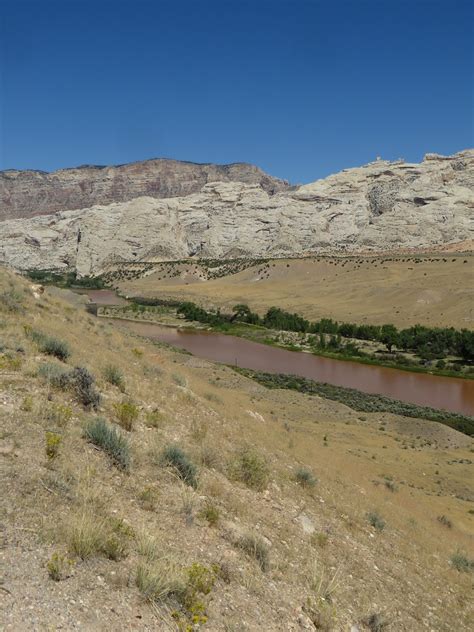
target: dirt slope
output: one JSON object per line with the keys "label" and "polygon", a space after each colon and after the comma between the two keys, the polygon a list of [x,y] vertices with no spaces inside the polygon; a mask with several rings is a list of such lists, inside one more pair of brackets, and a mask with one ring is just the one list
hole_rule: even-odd
{"label": "dirt slope", "polygon": [[[4,630],[206,630],[227,632],[241,630],[370,630],[378,622],[390,622],[388,629],[406,632],[417,630],[468,630],[472,616],[469,603],[472,574],[456,570],[449,559],[458,548],[472,558],[473,526],[471,479],[472,441],[440,424],[388,415],[361,415],[344,406],[286,391],[269,391],[226,368],[131,337],[46,293],[34,297],[28,283],[0,269],[0,450],[2,485],[0,504],[4,542],[0,626]],[[89,368],[103,397],[98,412],[89,411],[79,403],[76,392],[56,388],[40,367],[49,361],[68,370],[77,365]],[[114,466],[106,454],[83,438],[84,429],[98,413],[123,434],[131,446],[131,465],[128,473]],[[184,483],[161,459],[164,446],[178,444],[198,468],[197,489]],[[256,476],[260,457],[266,460],[268,475],[257,490],[237,480],[236,453],[243,445],[252,446],[258,458],[248,460],[244,470]],[[72,353],[64,363],[42,353],[29,328],[67,341]],[[140,409],[131,431],[120,428],[114,403],[132,400]],[[124,392],[104,379],[103,369],[111,363],[124,374]],[[56,457],[48,458],[45,451],[47,430],[61,437]],[[310,469],[318,481],[303,488],[294,478],[300,467]],[[49,578],[58,563],[60,582]],[[257,548],[244,546],[246,536],[253,538]],[[143,593],[146,578],[150,578],[148,597]]]}

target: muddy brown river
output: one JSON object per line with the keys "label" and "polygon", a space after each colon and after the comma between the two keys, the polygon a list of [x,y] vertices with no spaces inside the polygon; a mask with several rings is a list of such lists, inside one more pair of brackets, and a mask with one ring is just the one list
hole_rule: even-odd
{"label": "muddy brown river", "polygon": [[365,392],[385,395],[395,399],[436,408],[441,408],[470,415],[474,413],[474,382],[470,380],[442,377],[419,373],[415,373],[353,362],[325,358],[306,353],[289,351],[228,335],[211,332],[181,330],[152,324],[127,321],[120,321],[120,326],[146,337],[164,342],[186,350],[194,355],[210,360],[240,367],[277,373],[293,374],[336,385],[354,388]]}
{"label": "muddy brown river", "polygon": [[[469,415],[474,415],[474,381],[459,378],[443,377],[428,374],[411,372],[348,361],[325,358],[306,353],[290,351],[258,343],[237,337],[213,332],[183,330],[154,324],[120,320],[115,320],[116,324],[145,337],[167,343],[209,360],[251,369],[275,373],[292,374],[339,386],[354,388],[364,392],[383,395],[410,403],[444,409]],[[126,304],[125,300],[118,297],[111,290],[87,290],[87,294],[91,300],[103,305]]]}

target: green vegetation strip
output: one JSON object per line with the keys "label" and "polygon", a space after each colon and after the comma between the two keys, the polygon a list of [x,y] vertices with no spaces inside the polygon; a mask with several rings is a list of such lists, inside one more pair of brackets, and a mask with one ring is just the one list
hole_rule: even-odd
{"label": "green vegetation strip", "polygon": [[413,418],[421,418],[442,423],[451,427],[469,436],[474,436],[474,417],[404,402],[379,395],[365,393],[351,388],[336,386],[325,383],[321,383],[305,378],[292,375],[268,373],[235,367],[231,367],[246,377],[252,378],[267,388],[288,389],[311,395],[316,395],[324,398],[342,403],[357,411],[366,412],[387,412]]}
{"label": "green vegetation strip", "polygon": [[76,272],[62,272],[51,270],[39,270],[34,269],[30,270],[25,270],[24,273],[32,281],[46,285],[54,285],[63,288],[99,289],[104,289],[106,285],[101,277],[91,277],[89,276],[77,277]]}

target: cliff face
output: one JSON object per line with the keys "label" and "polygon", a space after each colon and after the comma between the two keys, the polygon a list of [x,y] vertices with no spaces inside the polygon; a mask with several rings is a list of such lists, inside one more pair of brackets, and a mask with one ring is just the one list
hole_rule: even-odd
{"label": "cliff face", "polygon": [[421,164],[378,161],[359,168],[346,170],[322,180],[294,189],[286,188],[272,195],[262,184],[230,181],[207,182],[197,192],[182,196],[157,199],[151,196],[140,197],[127,201],[29,218],[0,222],[0,260],[18,268],[72,268],[82,275],[99,273],[116,261],[179,259],[192,256],[210,257],[303,255],[307,254],[430,248],[472,239],[474,204],[474,151],[465,151],[450,157],[428,155]]}
{"label": "cliff face", "polygon": [[0,172],[0,220],[32,217],[61,211],[87,208],[97,204],[104,205],[116,202],[125,202],[141,196],[156,198],[167,198],[187,195],[198,192],[207,182],[218,181],[236,181],[251,184],[257,184],[270,194],[288,188],[288,183],[268,175],[257,167],[244,163],[238,163],[227,165],[199,164],[163,159],[159,159],[108,167],[88,166],[61,170],[51,173],[36,171],[18,171],[12,170]]}

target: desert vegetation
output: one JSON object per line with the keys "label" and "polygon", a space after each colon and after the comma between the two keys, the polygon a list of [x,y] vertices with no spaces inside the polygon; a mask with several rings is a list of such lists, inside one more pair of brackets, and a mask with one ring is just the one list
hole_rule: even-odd
{"label": "desert vegetation", "polygon": [[[423,360],[442,359],[450,355],[456,356],[467,362],[474,360],[474,332],[468,329],[456,330],[452,328],[431,328],[419,325],[399,330],[393,324],[377,325],[357,325],[353,323],[340,323],[331,319],[323,319],[315,322],[311,322],[297,314],[287,312],[277,307],[271,307],[261,319],[258,314],[252,312],[248,306],[243,304],[236,305],[232,315],[224,314],[219,311],[209,312],[191,302],[185,302],[178,307],[177,312],[188,320],[201,322],[214,326],[220,326],[233,322],[241,322],[264,327],[275,330],[324,335],[313,339],[313,344],[316,348],[346,351],[350,355],[357,355],[358,351],[353,345],[349,348],[341,343],[341,338],[381,342],[390,354],[394,347],[404,351],[411,351]],[[330,335],[327,340],[324,334]]]}
{"label": "desert vegetation", "polygon": [[[288,376],[258,377],[206,362],[122,332],[119,327],[74,308],[47,290],[37,299],[25,280],[0,269],[0,295],[12,297],[0,303],[0,454],[4,483],[0,503],[5,519],[5,621],[14,629],[76,625],[142,629],[211,630],[260,629],[263,620],[267,629],[389,629],[394,623],[403,632],[421,628],[429,606],[429,627],[446,631],[455,619],[459,630],[470,629],[469,592],[472,579],[470,473],[472,440],[452,427],[429,420],[424,412],[375,399],[356,412],[356,393],[334,394],[319,385],[303,383],[286,388]],[[66,343],[69,355],[60,357],[43,349],[44,336]]]}

